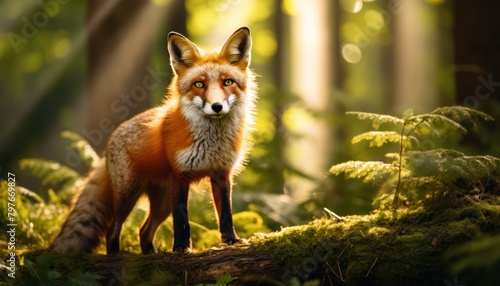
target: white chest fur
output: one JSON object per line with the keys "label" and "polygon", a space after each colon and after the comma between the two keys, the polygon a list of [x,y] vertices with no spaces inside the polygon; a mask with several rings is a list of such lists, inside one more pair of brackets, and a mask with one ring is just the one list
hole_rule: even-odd
{"label": "white chest fur", "polygon": [[235,150],[235,142],[237,139],[237,134],[240,129],[238,125],[242,123],[241,113],[243,110],[235,106],[232,109],[226,116],[216,119],[204,116],[195,108],[191,104],[183,107],[183,115],[188,119],[193,138],[193,144],[189,147],[182,150],[176,156],[178,166],[182,172],[190,172],[228,170],[232,168],[239,160],[241,155],[239,150]]}

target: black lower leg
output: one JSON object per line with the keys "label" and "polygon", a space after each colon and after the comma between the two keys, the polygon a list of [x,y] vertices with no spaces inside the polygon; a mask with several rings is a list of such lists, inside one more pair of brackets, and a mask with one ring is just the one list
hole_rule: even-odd
{"label": "black lower leg", "polygon": [[234,243],[240,241],[235,232],[233,224],[232,215],[231,188],[231,180],[229,172],[219,172],[211,175],[211,185],[215,203],[219,218],[219,227],[221,234],[221,239],[223,243],[233,244]]}
{"label": "black lower leg", "polygon": [[220,225],[221,239],[223,243],[232,244],[240,241],[235,232],[233,224],[232,215],[231,205],[231,201],[229,197],[224,196],[224,192],[223,194],[221,204]]}
{"label": "black lower leg", "polygon": [[172,208],[173,212],[174,238],[173,252],[188,252],[191,246],[190,233],[190,229],[188,217],[187,202],[189,184],[184,184],[177,189],[177,193],[172,196],[173,200],[173,204]]}
{"label": "black lower leg", "polygon": [[119,252],[120,250],[120,241],[121,227],[121,223],[119,222],[114,222],[114,225],[111,230],[111,234],[107,237],[107,254],[114,254]]}

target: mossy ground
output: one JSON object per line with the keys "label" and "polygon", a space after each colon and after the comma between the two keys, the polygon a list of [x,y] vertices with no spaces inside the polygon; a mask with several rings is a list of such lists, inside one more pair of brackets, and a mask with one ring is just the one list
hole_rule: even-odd
{"label": "mossy ground", "polygon": [[[253,236],[248,243],[258,250],[270,253],[276,263],[284,268],[282,275],[276,281],[276,285],[289,284],[298,279],[303,281],[312,280],[324,285],[444,285],[448,282],[463,285],[494,285],[500,278],[494,267],[500,266],[500,253],[496,243],[500,238],[500,202],[497,197],[498,184],[492,193],[485,192],[479,197],[475,195],[446,193],[439,197],[430,198],[415,207],[402,207],[397,210],[377,210],[368,215],[345,216],[340,220],[329,218],[317,219],[305,225],[284,228],[277,232]],[[34,281],[56,282],[65,281],[70,285],[82,282],[93,285],[100,279],[90,272],[82,270],[82,265],[94,265],[107,262],[107,255],[84,255],[60,257],[56,254],[41,250],[22,254],[24,266],[19,269],[17,284],[29,284]],[[168,277],[168,273],[160,271],[154,261],[161,260],[162,253],[146,258],[140,254],[124,253],[121,262],[128,278],[139,279],[134,282],[162,285],[166,280],[179,281],[178,277]]]}
{"label": "mossy ground", "polygon": [[274,259],[286,267],[282,279],[286,281],[294,277],[304,280],[319,279],[323,284],[338,283],[350,285],[443,285],[447,281],[484,281],[488,283],[497,277],[475,277],[473,273],[461,272],[462,277],[456,277],[457,273],[451,271],[455,262],[449,259],[454,249],[466,243],[500,234],[500,205],[495,196],[486,196],[478,202],[466,195],[460,199],[441,197],[454,202],[446,207],[436,209],[433,201],[418,207],[395,210],[376,211],[369,215],[343,217],[342,221],[324,218],[316,220],[306,225],[285,228],[278,232],[255,238],[251,242],[272,253]]}

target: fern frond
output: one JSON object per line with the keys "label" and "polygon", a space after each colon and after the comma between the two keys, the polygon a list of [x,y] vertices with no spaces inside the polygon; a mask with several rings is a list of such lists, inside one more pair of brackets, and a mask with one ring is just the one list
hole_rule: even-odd
{"label": "fern frond", "polygon": [[420,136],[418,137],[427,136],[431,136],[435,138],[441,138],[442,134],[442,132],[446,132],[448,130],[445,128],[437,128],[432,121],[421,121],[421,120],[418,122],[413,122],[408,123],[408,126],[406,126],[406,132],[405,132],[407,136],[413,136],[409,134],[415,134],[415,136]]}
{"label": "fern frond", "polygon": [[90,167],[95,167],[98,162],[100,158],[88,142],[83,138],[75,132],[67,131],[61,131],[61,137],[67,139],[71,141],[70,145],[80,156],[83,161]]}
{"label": "fern frond", "polygon": [[441,175],[450,170],[451,165],[451,161],[453,158],[457,158],[464,155],[463,153],[457,151],[445,149],[433,149],[435,150],[423,151],[408,151],[404,156],[404,164],[407,168],[412,170],[412,175],[416,177],[422,177],[437,176]]}
{"label": "fern frond", "polygon": [[443,182],[439,180],[433,176],[427,176],[415,177],[410,174],[402,178],[402,185],[408,194],[412,193],[416,200],[417,195],[416,191],[418,188],[422,188],[426,190],[430,193],[441,190],[444,186]]}
{"label": "fern frond", "polygon": [[45,204],[45,202],[42,197],[41,197],[36,193],[28,189],[21,186],[17,186],[17,192],[25,197],[35,200],[36,202],[41,204]]}
{"label": "fern frond", "polygon": [[485,121],[493,121],[494,118],[487,114],[483,112],[477,110],[462,106],[448,106],[446,107],[442,107],[438,108],[431,112],[431,114],[439,114],[447,117],[457,122],[461,122],[466,121],[471,122],[475,126],[477,119],[481,119]]}
{"label": "fern frond", "polygon": [[378,128],[379,125],[386,123],[391,124],[397,126],[402,126],[404,122],[402,119],[393,116],[380,114],[363,112],[346,112],[347,115],[353,115],[357,116],[358,119],[363,120],[368,119],[372,121],[375,128]]}
{"label": "fern frond", "polygon": [[24,159],[19,162],[21,169],[30,169],[35,176],[39,177],[42,181],[42,185],[54,185],[67,182],[73,182],[79,179],[80,175],[72,169],[62,165],[56,162],[40,159]]}
{"label": "fern frond", "polygon": [[[405,110],[401,119],[389,115],[361,112],[347,112],[346,115],[355,115],[359,120],[371,119],[374,129],[378,129],[380,125],[386,123],[400,128],[401,132],[391,131],[372,131],[363,133],[354,137],[351,142],[353,144],[368,140],[370,147],[380,147],[388,143],[399,143],[399,153],[386,153],[386,158],[390,160],[392,164],[376,161],[351,161],[335,165],[329,171],[334,174],[345,173],[348,178],[362,178],[364,182],[373,181],[380,179],[385,181],[382,186],[387,190],[395,188],[393,203],[393,207],[397,208],[399,204],[400,189],[406,189],[405,195],[414,195],[414,200],[418,200],[416,191],[422,187],[432,194],[432,189],[442,189],[449,190],[461,184],[462,180],[475,181],[483,179],[487,177],[500,175],[500,159],[492,156],[468,156],[458,151],[447,149],[434,149],[438,142],[445,133],[452,131],[468,132],[461,122],[470,122],[475,126],[480,119],[487,121],[494,119],[485,113],[462,106],[440,107],[430,113],[415,115],[411,109]],[[426,145],[428,139],[432,139],[432,144]],[[429,147],[432,149],[425,151],[417,151]]]}
{"label": "fern frond", "polygon": [[338,164],[331,167],[329,171],[335,175],[339,175],[343,172],[349,178],[362,178],[364,182],[375,181],[389,175],[393,175],[397,169],[394,165],[385,163],[380,161],[349,161],[342,163]]}
{"label": "fern frond", "polygon": [[492,175],[497,175],[500,169],[500,159],[489,155],[482,156],[465,156],[454,158],[451,162],[451,169],[459,174],[461,178],[466,178],[472,180],[480,179],[480,178]]}
{"label": "fern frond", "polygon": [[394,161],[398,161],[399,159],[399,153],[387,153],[386,152],[385,157]]}
{"label": "fern frond", "polygon": [[427,151],[407,151],[405,157],[405,164],[407,168],[412,170],[412,175],[416,177],[422,177],[433,176],[437,179],[444,182],[450,182],[460,178],[471,180],[479,179],[483,177],[492,175],[498,173],[500,169],[500,159],[489,155],[481,156],[467,156],[460,152],[453,150],[439,149]]}
{"label": "fern frond", "polygon": [[[358,143],[364,140],[369,141],[369,147],[381,147],[387,143],[401,143],[401,135],[394,131],[369,131],[371,132],[366,132],[358,135],[354,137],[351,141],[352,145]],[[403,140],[404,147],[411,147],[412,143],[416,143],[419,141],[413,136],[403,136],[402,140]]]}
{"label": "fern frond", "polygon": [[403,114],[402,118],[405,122],[406,121],[410,118],[414,116],[413,110],[412,109],[408,109],[404,111]]}
{"label": "fern frond", "polygon": [[407,124],[409,125],[410,132],[414,130],[421,125],[425,123],[429,123],[430,124],[425,126],[432,128],[433,124],[444,123],[460,131],[464,134],[467,133],[467,129],[457,122],[443,115],[437,114],[423,114],[414,116],[409,119]]}
{"label": "fern frond", "polygon": [[380,147],[387,143],[399,143],[401,139],[400,134],[394,131],[369,131],[371,132],[366,132],[358,135],[352,138],[351,143],[354,144],[358,143],[364,140],[369,141],[369,147]]}

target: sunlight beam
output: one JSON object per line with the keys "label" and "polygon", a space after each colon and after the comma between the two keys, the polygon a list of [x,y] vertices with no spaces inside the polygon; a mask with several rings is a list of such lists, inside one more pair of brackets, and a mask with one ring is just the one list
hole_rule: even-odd
{"label": "sunlight beam", "polygon": [[294,113],[294,116],[288,116],[287,124],[293,133],[300,134],[296,138],[291,139],[287,151],[290,162],[300,172],[312,177],[314,181],[291,175],[287,179],[287,185],[293,197],[299,200],[310,198],[319,181],[323,180],[328,168],[328,161],[331,148],[331,128],[322,120],[318,119],[315,115],[327,112],[330,107],[329,88],[333,72],[334,50],[330,43],[330,39],[335,32],[327,27],[332,27],[329,21],[333,5],[328,5],[327,1],[316,0],[312,1],[294,1],[295,12],[291,19],[291,54],[290,58],[291,66],[291,93],[300,96],[300,103],[293,106],[289,111]]}
{"label": "sunlight beam", "polygon": [[105,9],[94,18],[90,20],[89,29],[82,29],[71,41],[71,48],[68,54],[64,57],[56,61],[41,73],[40,76],[34,84],[33,93],[29,95],[30,99],[24,104],[10,117],[9,121],[1,135],[0,140],[0,150],[4,149],[9,140],[13,135],[15,131],[19,129],[23,121],[33,110],[46,93],[53,85],[66,68],[80,51],[85,47],[88,33],[92,33],[94,30],[105,17],[120,0],[112,0],[107,2]]}

